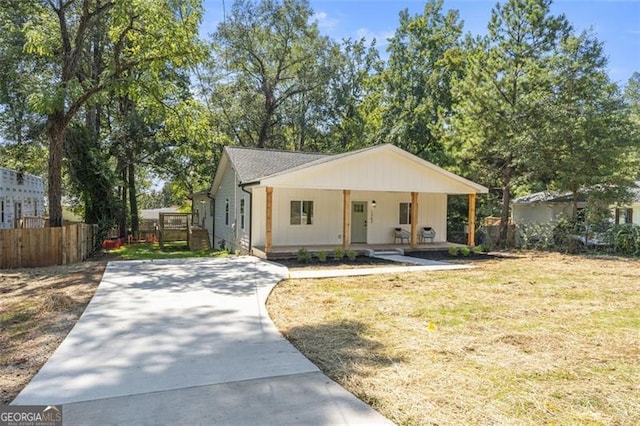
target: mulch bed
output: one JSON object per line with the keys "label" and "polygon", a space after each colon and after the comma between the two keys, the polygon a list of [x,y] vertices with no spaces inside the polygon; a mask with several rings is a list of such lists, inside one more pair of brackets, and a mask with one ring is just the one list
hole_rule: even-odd
{"label": "mulch bed", "polygon": [[336,269],[359,268],[364,268],[390,266],[406,266],[406,264],[365,256],[357,256],[354,260],[350,260],[346,257],[341,260],[336,260],[328,257],[324,263],[314,257],[310,262],[301,262],[296,259],[289,259],[273,260],[273,262],[283,265],[293,270],[298,269]]}

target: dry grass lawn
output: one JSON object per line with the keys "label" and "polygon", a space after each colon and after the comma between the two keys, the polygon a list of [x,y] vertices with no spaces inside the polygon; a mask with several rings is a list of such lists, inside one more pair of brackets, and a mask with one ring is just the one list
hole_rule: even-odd
{"label": "dry grass lawn", "polygon": [[82,313],[93,295],[102,277],[106,262],[86,262],[65,266],[10,270],[0,270],[0,404],[9,404],[15,397],[45,363],[66,336]]}
{"label": "dry grass lawn", "polygon": [[640,261],[573,256],[545,253],[529,253],[475,264],[478,268],[470,270],[330,279],[286,281],[277,286],[268,301],[269,312],[283,334],[328,375],[398,424],[551,424],[640,425]]}

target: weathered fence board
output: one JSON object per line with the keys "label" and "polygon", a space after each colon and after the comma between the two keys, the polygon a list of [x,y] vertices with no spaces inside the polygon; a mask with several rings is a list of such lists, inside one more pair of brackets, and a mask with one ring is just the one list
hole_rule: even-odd
{"label": "weathered fence board", "polygon": [[21,268],[69,264],[79,262],[86,259],[94,250],[97,229],[95,225],[79,224],[73,224],[58,228],[38,228],[4,229],[0,230],[0,269]]}

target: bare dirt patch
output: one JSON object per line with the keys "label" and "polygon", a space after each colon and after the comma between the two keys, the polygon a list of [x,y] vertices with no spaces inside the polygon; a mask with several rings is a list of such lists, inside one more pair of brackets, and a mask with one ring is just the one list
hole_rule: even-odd
{"label": "bare dirt patch", "polygon": [[44,364],[66,336],[82,313],[95,292],[104,272],[106,260],[93,261],[70,265],[41,268],[6,270],[0,270],[0,403],[9,404]]}
{"label": "bare dirt patch", "polygon": [[603,424],[640,425],[640,260],[518,252],[509,257],[475,263],[476,268],[467,270],[287,281],[277,286],[267,302],[270,315],[286,337],[328,375],[398,424]]}

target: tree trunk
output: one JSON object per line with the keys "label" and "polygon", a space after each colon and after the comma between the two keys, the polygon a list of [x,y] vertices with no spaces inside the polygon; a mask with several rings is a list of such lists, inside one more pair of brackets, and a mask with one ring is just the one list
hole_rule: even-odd
{"label": "tree trunk", "polygon": [[267,139],[268,137],[268,131],[269,123],[268,125],[269,118],[268,118],[266,119],[265,119],[261,126],[259,135],[258,140],[257,148],[265,148]]}
{"label": "tree trunk", "polygon": [[572,194],[572,213],[571,215],[573,224],[576,224],[578,220],[578,189],[577,185],[572,184],[570,190]]}
{"label": "tree trunk", "polygon": [[139,231],[138,210],[136,189],[135,180],[135,167],[133,162],[130,162],[128,166],[128,184],[130,212],[131,222],[131,230],[133,238],[138,238]]}
{"label": "tree trunk", "polygon": [[499,239],[498,243],[499,247],[503,248],[507,247],[508,243],[509,220],[510,214],[510,190],[511,172],[507,169],[503,178],[502,197],[502,204],[500,226]]}
{"label": "tree trunk", "polygon": [[127,176],[126,165],[123,164],[122,160],[118,160],[118,170],[122,179],[122,183],[120,189],[120,194],[121,208],[119,214],[119,237],[126,237],[127,233]]}
{"label": "tree trunk", "polygon": [[62,172],[61,174],[63,151],[63,144],[65,133],[64,117],[62,111],[56,111],[48,117],[48,128],[47,130],[49,142],[48,175],[48,191],[49,213],[49,225],[52,227],[61,227],[63,222],[61,199],[62,195]]}

